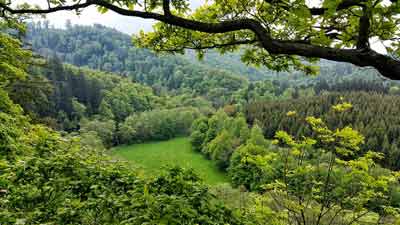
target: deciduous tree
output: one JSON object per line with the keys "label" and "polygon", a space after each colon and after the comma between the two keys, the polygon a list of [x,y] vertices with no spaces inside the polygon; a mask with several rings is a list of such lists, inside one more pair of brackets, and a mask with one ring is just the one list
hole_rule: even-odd
{"label": "deciduous tree", "polygon": [[[258,65],[263,65],[278,70],[288,70],[292,67],[313,73],[314,68],[308,64],[304,63],[304,59],[319,58],[352,63],[359,66],[371,66],[375,68],[384,76],[391,79],[400,79],[400,62],[395,57],[400,51],[398,42],[399,36],[399,22],[397,18],[400,11],[399,1],[394,0],[390,1],[374,0],[316,0],[313,5],[304,0],[287,1],[275,0],[248,0],[244,1],[224,0],[218,0],[210,2],[192,12],[188,0],[143,0],[139,1],[121,0],[92,0],[67,2],[62,0],[50,1],[47,8],[39,8],[30,6],[26,4],[18,7],[11,6],[10,1],[1,0],[0,5],[3,16],[8,16],[14,14],[44,14],[66,10],[74,10],[79,11],[90,6],[97,6],[101,13],[110,10],[122,15],[156,20],[163,22],[156,25],[154,32],[139,35],[136,41],[139,45],[149,47],[158,51],[170,51],[181,52],[185,49],[197,49],[202,56],[204,49],[217,48],[222,52],[236,50],[242,45],[246,46],[242,57],[244,61]],[[388,55],[378,53],[371,48],[370,39],[376,39],[387,44],[386,48]]]}

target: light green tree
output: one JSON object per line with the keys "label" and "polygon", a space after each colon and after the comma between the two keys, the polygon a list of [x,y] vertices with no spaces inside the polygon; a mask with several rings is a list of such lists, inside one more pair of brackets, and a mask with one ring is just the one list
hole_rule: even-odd
{"label": "light green tree", "polygon": [[92,132],[96,133],[101,139],[102,140],[104,145],[108,147],[112,146],[114,140],[116,128],[115,121],[111,120],[103,120],[95,119],[97,118],[91,119],[83,118],[80,122],[80,133],[82,134]]}
{"label": "light green tree", "polygon": [[227,168],[229,165],[230,158],[235,149],[235,139],[233,135],[226,130],[222,130],[211,142],[207,144],[207,149],[210,156],[212,160],[216,161],[218,166],[223,169]]}
{"label": "light green tree", "polygon": [[306,137],[300,140],[296,140],[284,131],[276,132],[276,143],[283,147],[279,157],[284,164],[280,178],[269,184],[265,185],[265,195],[274,200],[287,214],[285,220],[291,224],[351,224],[384,223],[394,223],[398,209],[391,206],[391,187],[398,185],[398,174],[387,170],[383,170],[374,162],[383,155],[370,151],[359,157],[360,146],[364,141],[364,137],[350,127],[334,130],[330,130],[320,118],[308,117],[307,122],[311,127],[314,133],[314,137]]}
{"label": "light green tree", "polygon": [[0,77],[0,84],[2,88],[4,88],[14,83],[15,81],[25,79],[27,78],[27,73],[28,65],[32,60],[31,56],[33,56],[31,52],[22,48],[23,44],[18,38],[14,36],[9,32],[6,31],[9,29],[13,29],[18,33],[24,32],[24,26],[10,19],[6,20],[0,17]]}

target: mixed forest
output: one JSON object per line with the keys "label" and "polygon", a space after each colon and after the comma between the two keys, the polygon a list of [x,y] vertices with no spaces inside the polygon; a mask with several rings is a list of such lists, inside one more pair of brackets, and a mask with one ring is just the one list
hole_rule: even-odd
{"label": "mixed forest", "polygon": [[[310,75],[301,70],[276,72],[264,66],[255,67],[243,63],[239,54],[228,52],[222,55],[213,50],[206,51],[199,61],[194,51],[188,50],[182,55],[158,53],[134,45],[130,36],[102,25],[85,26],[66,23],[65,28],[56,28],[48,21],[21,23],[16,20],[0,19],[0,224],[223,224],[322,225],[400,224],[400,186],[399,182],[400,156],[400,83],[382,78],[376,70],[332,61],[320,60],[318,75]],[[147,161],[146,150],[156,154],[165,147],[147,150],[144,143],[172,139],[191,146],[189,151],[196,152],[196,163],[202,163],[204,159],[217,169],[224,184],[217,182],[207,183],[193,170],[184,165],[175,165],[163,168],[151,168],[153,173],[144,175],[131,163],[114,155],[128,155],[128,151],[138,151],[137,156]],[[173,146],[167,154],[174,154],[174,149],[181,146]],[[187,151],[183,157],[192,157]],[[129,149],[132,144],[137,150]]]}

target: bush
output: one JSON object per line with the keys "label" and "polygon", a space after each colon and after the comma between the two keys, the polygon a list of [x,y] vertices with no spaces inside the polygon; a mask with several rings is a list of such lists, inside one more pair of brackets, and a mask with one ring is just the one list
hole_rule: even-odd
{"label": "bush", "polygon": [[96,118],[91,120],[84,118],[83,118],[80,123],[80,133],[83,134],[91,132],[97,133],[95,134],[99,137],[100,137],[103,143],[106,147],[111,147],[114,143],[114,139],[116,128],[115,122],[112,120],[102,120],[96,119]]}

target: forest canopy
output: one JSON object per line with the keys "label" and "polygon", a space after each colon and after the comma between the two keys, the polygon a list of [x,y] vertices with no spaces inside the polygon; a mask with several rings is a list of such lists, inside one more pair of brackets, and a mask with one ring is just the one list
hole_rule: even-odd
{"label": "forest canopy", "polygon": [[[207,3],[193,12],[190,8],[189,1],[151,0],[136,1],[120,0],[94,0],[66,2],[62,0],[50,1],[47,8],[41,8],[26,4],[15,7],[11,6],[11,2],[2,0],[0,4],[3,13],[6,17],[13,14],[45,14],[65,10],[74,10],[78,12],[94,4],[103,13],[110,10],[122,15],[156,20],[162,22],[154,26],[154,31],[149,33],[141,33],[134,41],[140,46],[149,47],[157,51],[166,51],[181,52],[188,48],[198,50],[200,57],[207,48],[218,48],[222,52],[238,50],[240,46],[244,45],[245,50],[242,56],[243,61],[257,65],[263,65],[276,70],[288,70],[295,68],[311,73],[315,73],[315,68],[305,61],[312,62],[314,58],[322,58],[336,61],[349,62],[362,67],[371,66],[375,68],[384,76],[391,79],[400,79],[400,62],[395,58],[400,49],[397,41],[399,37],[397,16],[400,9],[398,1],[366,0],[331,0],[317,1],[311,6],[305,0],[287,1],[248,0],[244,1],[236,1],[218,0]],[[380,54],[372,49],[369,41],[373,38],[385,44],[388,55]]]}
{"label": "forest canopy", "polygon": [[[17,37],[8,33],[9,24],[0,19],[0,224],[162,224],[166,221],[176,224],[241,224],[236,215],[219,201],[197,175],[193,171],[174,167],[157,176],[150,179],[142,176],[129,165],[111,158],[96,143],[96,136],[89,132],[77,136],[65,135],[33,120],[27,114],[54,113],[50,112],[34,111],[41,108],[40,101],[29,101],[30,98],[42,100],[48,97],[51,109],[70,110],[71,119],[76,119],[89,114],[85,109],[96,111],[97,101],[89,94],[95,92],[87,87],[95,84],[94,90],[104,89],[106,96],[116,94],[120,85],[124,84],[128,94],[136,93],[134,97],[128,96],[127,102],[136,106],[139,111],[150,104],[155,105],[153,101],[156,97],[152,94],[151,89],[110,74],[79,70],[53,62],[52,67],[31,71],[32,52],[23,48],[22,43]],[[53,90],[43,92],[36,86],[53,86]],[[11,96],[24,103],[24,107],[14,103]],[[80,92],[70,88],[81,82]],[[15,90],[21,90],[25,95],[13,95]],[[106,131],[97,123],[97,131]],[[44,75],[34,82],[30,79],[38,78],[40,74]],[[67,121],[68,115],[64,112],[64,117]],[[83,128],[89,128],[86,121]],[[33,96],[28,94],[32,90]],[[75,94],[76,98],[69,98]],[[133,91],[137,90],[141,95]],[[144,98],[150,101],[142,101]]]}
{"label": "forest canopy", "polygon": [[[398,71],[396,57],[397,1],[361,0],[320,1],[320,5],[311,5],[303,0],[244,1],[214,0],[192,12],[188,0],[69,0],[47,0],[48,7],[43,9],[27,4],[16,6],[9,0],[0,0],[0,128],[0,224],[214,224],[327,225],[400,224],[400,163],[399,82],[380,79],[373,70],[367,70],[345,63],[321,60],[321,77],[303,76],[315,72],[313,57],[349,62],[362,66],[374,66],[386,77],[397,79]],[[55,29],[48,21],[26,25],[20,22],[28,14],[45,14],[66,9],[78,12],[94,4],[102,13],[111,10],[124,15],[160,20],[152,32],[139,34],[134,40],[137,46],[131,46],[131,37],[100,25],[84,26],[66,24],[66,29]],[[204,184],[188,157],[181,157],[182,148],[208,168],[207,176],[217,172],[226,173],[227,184]],[[154,146],[155,151],[141,151],[147,156],[135,162],[117,151],[144,146]],[[373,52],[369,42],[372,37],[386,42],[391,57]],[[141,47],[149,47],[156,51],[189,52],[188,56],[159,56]],[[146,164],[160,168],[164,159],[178,163],[152,174]],[[177,138],[188,143],[161,147],[160,141]],[[196,50],[200,57],[211,57],[200,63],[193,60],[193,52],[187,48]],[[258,69],[238,63],[240,57],[244,62],[265,67]],[[209,48],[217,48],[224,56],[215,56],[218,51],[205,51]],[[284,72],[274,74],[271,69]]]}

